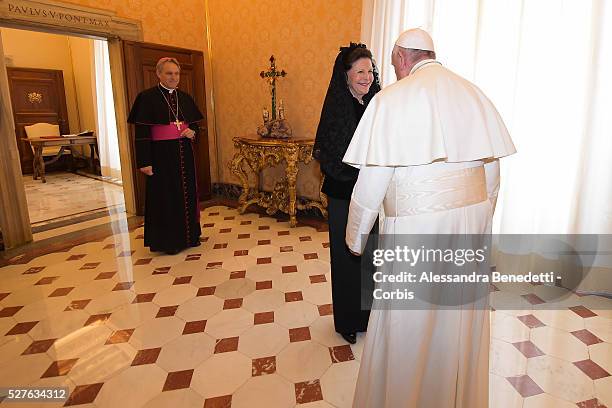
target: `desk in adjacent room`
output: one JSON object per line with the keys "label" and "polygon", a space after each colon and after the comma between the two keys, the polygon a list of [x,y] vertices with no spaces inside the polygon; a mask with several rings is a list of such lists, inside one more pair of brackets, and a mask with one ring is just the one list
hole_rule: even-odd
{"label": "desk in adjacent room", "polygon": [[[27,138],[22,139],[30,143],[34,151],[33,168],[33,178],[36,180],[39,176],[44,184],[46,182],[45,175],[45,165],[54,163],[62,156],[64,147],[90,145],[90,165],[92,170],[95,170],[95,156],[99,157],[98,152],[97,139],[95,135],[89,136],[71,136],[49,137]],[[51,160],[45,163],[42,156],[43,148],[48,147],[56,147],[61,146],[59,153]]]}

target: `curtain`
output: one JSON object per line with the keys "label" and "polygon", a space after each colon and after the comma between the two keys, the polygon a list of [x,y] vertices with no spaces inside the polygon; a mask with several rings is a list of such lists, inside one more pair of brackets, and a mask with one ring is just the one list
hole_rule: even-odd
{"label": "curtain", "polygon": [[364,0],[362,15],[362,41],[371,48],[381,72],[383,86],[396,81],[390,58],[394,42],[400,32],[409,28],[420,27],[432,34],[438,59],[447,67],[478,85],[493,102],[505,120],[519,153],[502,160],[502,188],[499,195],[494,223],[494,233],[612,233],[612,45],[612,4],[604,0]]}
{"label": "curtain", "polygon": [[102,176],[117,182],[121,182],[121,172],[117,130],[114,106],[109,59],[108,46],[107,42],[103,40],[94,40],[95,81],[96,95],[97,132],[100,161]]}

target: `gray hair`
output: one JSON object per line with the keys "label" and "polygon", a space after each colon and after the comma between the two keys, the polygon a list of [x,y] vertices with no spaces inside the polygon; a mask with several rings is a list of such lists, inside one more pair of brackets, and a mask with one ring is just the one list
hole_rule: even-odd
{"label": "gray hair", "polygon": [[398,50],[404,54],[404,56],[408,57],[414,61],[418,61],[426,59],[435,59],[436,55],[434,51],[415,49],[398,46]]}
{"label": "gray hair", "polygon": [[167,63],[172,63],[176,65],[179,69],[179,73],[181,68],[179,63],[177,59],[172,57],[163,57],[158,60],[158,61],[156,65],[156,70],[157,74],[161,74],[163,69],[163,66]]}

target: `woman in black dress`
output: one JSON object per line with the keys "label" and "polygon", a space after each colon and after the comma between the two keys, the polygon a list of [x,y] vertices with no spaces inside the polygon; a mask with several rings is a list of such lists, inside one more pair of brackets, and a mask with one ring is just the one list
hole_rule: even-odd
{"label": "woman in black dress", "polygon": [[[335,330],[347,341],[353,345],[356,341],[356,332],[366,331],[370,310],[362,310],[361,296],[363,291],[367,295],[367,291],[362,290],[361,277],[362,257],[351,254],[345,244],[345,232],[351,195],[359,170],[341,162],[359,121],[372,97],[379,91],[380,87],[371,52],[362,44],[351,43],[349,47],[341,47],[333,68],[332,76],[323,106],[314,146],[313,155],[319,162],[325,178],[322,190],[328,197],[330,251],[331,259],[332,293]],[[372,233],[377,233],[377,223],[375,223]],[[368,268],[365,261],[364,266]]]}

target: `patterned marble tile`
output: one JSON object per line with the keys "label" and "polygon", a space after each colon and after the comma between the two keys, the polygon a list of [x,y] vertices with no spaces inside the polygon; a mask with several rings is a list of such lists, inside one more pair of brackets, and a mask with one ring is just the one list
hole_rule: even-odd
{"label": "patterned marble tile", "polygon": [[276,408],[293,407],[296,403],[296,399],[293,384],[288,381],[278,374],[267,374],[269,375],[255,376],[247,380],[245,384],[238,389],[234,394],[232,398],[232,408]]}
{"label": "patterned marble tile", "polygon": [[545,355],[528,360],[527,373],[544,392],[558,398],[577,403],[593,396],[594,392],[593,380],[589,377],[575,365],[564,360]]}
{"label": "patterned marble tile", "polygon": [[240,336],[240,341],[238,346],[238,350],[245,355],[252,358],[260,358],[270,356],[277,356],[289,343],[289,331],[285,328],[274,323],[254,325]]}
{"label": "patterned marble tile", "polygon": [[206,398],[232,394],[252,377],[252,360],[238,352],[227,352],[229,353],[216,354],[206,360],[195,369],[191,385],[194,390]]}
{"label": "patterned marble tile", "polygon": [[[355,345],[349,345],[334,331],[328,234],[304,225],[292,230],[286,222],[252,213],[240,214],[230,207],[214,206],[203,210],[203,245],[172,256],[153,254],[143,247],[142,226],[62,251],[35,257],[21,265],[10,265],[0,268],[4,280],[0,296],[0,384],[67,384],[72,391],[68,405],[107,406],[301,407],[306,408],[351,407],[365,336],[360,332]],[[592,296],[579,297],[560,288],[528,285],[502,285],[490,298],[497,310],[491,314],[490,407],[503,408],[612,407],[612,345],[612,325],[606,301]]]}
{"label": "patterned marble tile", "polygon": [[359,368],[359,363],[356,361],[347,361],[332,365],[321,378],[320,383],[321,384],[322,396],[328,402],[337,407],[351,407]]}
{"label": "patterned marble tile", "polygon": [[303,404],[323,400],[322,392],[321,387],[319,379],[315,380],[300,382],[295,384],[295,390],[296,400],[298,404]]}
{"label": "patterned marble tile", "polygon": [[152,398],[143,406],[146,408],[154,408],[177,407],[200,407],[204,406],[204,398],[196,392],[190,388],[185,389],[181,389],[163,392]]}
{"label": "patterned marble tile", "polygon": [[566,331],[550,327],[543,327],[532,330],[531,335],[532,342],[547,355],[554,356],[570,362],[582,360],[588,358],[588,348],[584,343],[574,336]]}
{"label": "patterned marble tile", "polygon": [[[44,221],[98,209],[123,205],[124,201],[122,187],[117,185],[100,181],[92,178],[80,176],[72,173],[58,172],[46,174],[47,183],[43,183],[39,180],[33,180],[31,176],[23,176],[23,181],[27,198],[29,215],[31,223],[40,223]],[[79,197],[79,200],[66,200],[67,197]]]}
{"label": "patterned marble tile", "polygon": [[325,347],[313,341],[300,341],[291,343],[282,350],[277,356],[277,372],[284,377],[294,382],[308,381],[314,379],[320,378],[324,373],[332,364],[328,349]]}
{"label": "patterned marble tile", "polygon": [[[153,396],[160,393],[167,377],[167,373],[155,364],[149,364],[145,365],[133,366],[120,372],[105,382],[95,400],[96,405],[101,406],[139,406],[143,405]],[[146,377],[146,381],[142,380]]]}

